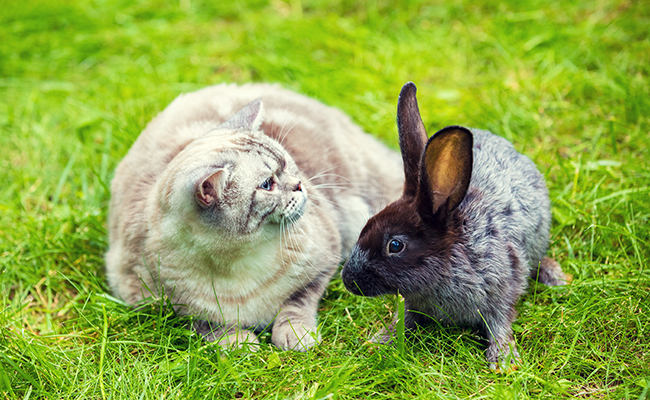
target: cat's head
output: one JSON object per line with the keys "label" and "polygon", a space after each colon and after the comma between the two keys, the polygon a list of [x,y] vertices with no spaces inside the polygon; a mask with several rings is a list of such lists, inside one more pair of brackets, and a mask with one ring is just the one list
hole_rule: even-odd
{"label": "cat's head", "polygon": [[280,144],[260,131],[264,110],[262,102],[258,99],[248,104],[224,123],[192,142],[170,162],[167,171],[166,193],[163,197],[163,209],[170,213],[177,213],[183,218],[196,219],[195,223],[235,235],[246,236],[262,230],[275,230],[292,224],[302,216],[307,204],[307,194],[299,176],[299,171],[293,159]]}

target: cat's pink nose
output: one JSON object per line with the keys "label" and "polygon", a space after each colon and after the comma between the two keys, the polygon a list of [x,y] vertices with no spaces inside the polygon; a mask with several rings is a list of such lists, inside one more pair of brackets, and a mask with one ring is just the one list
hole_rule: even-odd
{"label": "cat's pink nose", "polygon": [[293,191],[302,191],[301,181],[298,181],[298,182]]}

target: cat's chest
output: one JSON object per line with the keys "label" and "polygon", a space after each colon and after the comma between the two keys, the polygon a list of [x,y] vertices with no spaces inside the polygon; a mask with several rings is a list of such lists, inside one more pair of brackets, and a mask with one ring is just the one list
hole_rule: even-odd
{"label": "cat's chest", "polygon": [[242,325],[256,325],[262,323],[270,323],[280,309],[283,302],[299,288],[307,285],[313,278],[313,273],[309,269],[309,262],[303,254],[274,243],[266,243],[258,246],[242,257],[232,261],[226,266],[197,265],[195,257],[193,263],[182,268],[177,267],[166,271],[161,269],[161,277],[170,291],[174,290],[190,308],[192,313],[205,314],[211,320],[217,322],[239,321]]}

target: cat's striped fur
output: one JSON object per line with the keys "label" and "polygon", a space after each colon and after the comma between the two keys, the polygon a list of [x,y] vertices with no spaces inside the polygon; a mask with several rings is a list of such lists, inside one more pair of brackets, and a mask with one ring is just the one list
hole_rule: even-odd
{"label": "cat's striped fur", "polygon": [[316,316],[317,304],[342,257],[346,256],[368,218],[400,195],[403,180],[400,156],[363,132],[341,112],[308,98],[272,85],[252,84],[243,86],[219,85],[180,96],[147,126],[118,167],[113,181],[109,221],[110,247],[106,257],[109,283],[114,293],[131,304],[162,293],[169,295],[180,313],[198,315],[204,322],[193,327],[208,339],[227,343],[257,340],[250,330],[272,324],[272,342],[281,348],[304,350],[317,343]]}

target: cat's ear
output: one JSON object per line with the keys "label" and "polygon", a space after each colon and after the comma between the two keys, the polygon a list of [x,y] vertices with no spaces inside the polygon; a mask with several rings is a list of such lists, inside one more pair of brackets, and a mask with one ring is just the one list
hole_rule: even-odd
{"label": "cat's ear", "polygon": [[223,190],[225,186],[227,178],[227,171],[224,169],[219,169],[200,180],[196,186],[196,198],[201,206],[206,207],[213,205],[216,201],[222,197]]}
{"label": "cat's ear", "polygon": [[225,128],[248,132],[256,132],[259,130],[264,118],[264,109],[262,101],[258,98],[245,106],[234,115],[222,124],[220,128]]}

